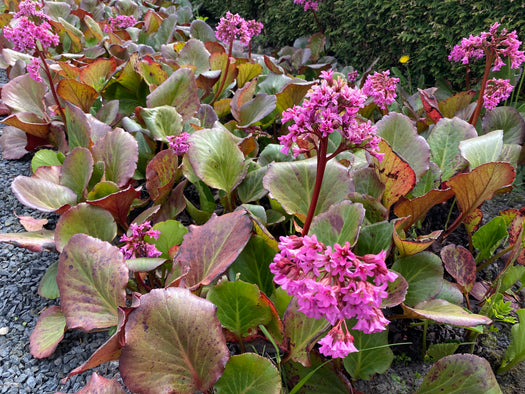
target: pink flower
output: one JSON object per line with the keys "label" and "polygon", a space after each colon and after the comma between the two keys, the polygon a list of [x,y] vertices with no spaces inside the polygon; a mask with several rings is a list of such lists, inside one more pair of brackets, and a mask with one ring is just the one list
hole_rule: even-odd
{"label": "pink flower", "polygon": [[396,96],[396,87],[399,80],[398,78],[390,77],[390,71],[388,70],[381,73],[376,72],[372,75],[369,75],[363,87],[363,92],[369,96],[373,97],[374,101],[378,107],[384,110],[395,101]]}
{"label": "pink flower", "polygon": [[[367,97],[360,89],[352,88],[341,78],[333,79],[333,70],[320,72],[321,81],[308,92],[301,106],[295,106],[284,111],[282,115],[282,123],[293,122],[288,128],[288,134],[279,137],[283,153],[289,153],[291,148],[295,157],[312,149],[304,146],[311,146],[321,138],[325,138],[332,133],[339,132],[343,138],[343,146],[347,149],[364,148],[372,154],[381,157],[378,153],[378,146],[379,138],[375,135],[376,129],[370,122],[359,119],[356,114],[364,105]],[[300,147],[292,147],[296,142]]]}
{"label": "pink flower", "polygon": [[42,21],[38,25],[26,16],[22,16],[15,20],[13,26],[7,26],[3,28],[4,35],[7,39],[13,42],[13,49],[22,52],[31,52],[37,48],[37,41],[40,42],[41,47],[44,51],[51,47],[56,47],[59,43],[59,38],[57,34],[52,33],[50,24],[46,21]]}
{"label": "pink flower", "polygon": [[184,132],[179,135],[175,136],[167,136],[168,141],[169,145],[169,148],[174,150],[177,155],[181,155],[187,152],[189,148],[188,138],[190,137],[190,133]]}
{"label": "pink flower", "polygon": [[496,22],[490,27],[489,32],[483,32],[478,36],[469,35],[469,38],[463,38],[460,43],[453,48],[449,56],[449,60],[457,62],[461,61],[464,64],[468,64],[473,59],[479,59],[489,53],[495,56],[494,64],[491,71],[497,71],[505,64],[501,58],[509,57],[511,64],[511,68],[517,69],[525,60],[525,56],[524,52],[519,50],[521,43],[518,39],[516,31],[509,32],[504,27],[499,34],[498,31],[500,24]]}
{"label": "pink flower", "polygon": [[242,44],[247,46],[253,37],[259,34],[263,28],[263,24],[254,20],[247,21],[238,14],[233,14],[228,11],[225,17],[221,18],[217,27],[216,34],[216,38],[225,42],[230,43],[237,39],[241,41]]}
{"label": "pink flower", "polygon": [[32,58],[30,62],[26,67],[28,73],[32,79],[38,82],[42,82],[42,79],[39,73],[39,71],[41,67],[41,60],[38,58]]}
{"label": "pink flower", "polygon": [[[388,296],[386,289],[388,282],[394,281],[398,275],[387,270],[385,263],[386,251],[375,255],[357,256],[350,249],[350,243],[346,242],[344,246],[336,244],[332,247],[319,242],[315,235],[300,237],[294,235],[280,238],[279,251],[275,256],[269,268],[274,275],[274,281],[290,295],[296,297],[301,312],[312,318],[325,318],[332,324],[341,319],[357,318],[366,320],[362,325],[363,329],[374,330],[383,329],[388,322],[381,313],[380,307],[383,299]],[[368,280],[373,278],[373,283]]]}
{"label": "pink flower", "polygon": [[121,236],[120,241],[127,243],[119,249],[124,254],[124,258],[127,259],[143,257],[159,257],[162,253],[158,251],[154,244],[148,243],[144,238],[147,236],[156,240],[157,240],[160,235],[160,231],[151,229],[151,224],[148,220],[139,225],[133,223],[129,226],[132,233],[129,237],[126,235]]}
{"label": "pink flower", "polygon": [[356,81],[359,76],[359,73],[356,71],[352,71],[347,74],[347,78],[348,82],[352,83]]}
{"label": "pink flower", "polygon": [[510,80],[506,79],[498,79],[494,78],[487,81],[485,91],[483,97],[483,103],[484,107],[488,110],[492,110],[502,101],[506,100],[510,95],[513,89],[512,85],[509,84]]}
{"label": "pink flower", "polygon": [[318,3],[322,0],[294,0],[294,4],[304,5],[304,10],[305,12],[312,8],[313,11],[317,11],[318,9]]}
{"label": "pink flower", "polygon": [[345,322],[345,332],[341,327],[342,320],[338,325],[332,328],[327,335],[318,342],[322,346],[318,349],[323,355],[335,358],[345,358],[348,354],[359,351],[354,344],[354,337],[347,331]]}
{"label": "pink flower", "polygon": [[108,24],[104,25],[104,31],[107,33],[111,32],[115,29],[119,29],[119,30],[134,26],[137,22],[134,16],[120,15],[114,17],[110,17],[108,20],[109,26]]}

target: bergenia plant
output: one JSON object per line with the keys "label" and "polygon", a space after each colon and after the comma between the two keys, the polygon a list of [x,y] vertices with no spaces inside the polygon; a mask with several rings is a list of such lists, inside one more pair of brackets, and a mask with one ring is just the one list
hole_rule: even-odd
{"label": "bergenia plant", "polygon": [[[490,71],[498,71],[505,63],[503,58],[508,58],[511,68],[518,69],[525,60],[525,53],[519,49],[521,44],[515,31],[510,32],[505,28],[498,32],[500,25],[497,21],[490,27],[489,32],[483,32],[478,36],[471,35],[467,38],[463,38],[460,44],[454,46],[449,56],[449,60],[462,63],[468,66],[471,61],[480,59],[485,57],[485,68],[481,84],[478,101],[475,109],[470,118],[469,122],[474,125],[476,124],[485,100],[488,99],[487,109],[491,109],[501,100],[505,99],[510,93],[511,89],[508,84],[502,81],[494,81],[489,85],[489,77]],[[468,88],[468,71],[467,69],[467,90]],[[485,94],[485,89],[489,89],[489,93]]]}

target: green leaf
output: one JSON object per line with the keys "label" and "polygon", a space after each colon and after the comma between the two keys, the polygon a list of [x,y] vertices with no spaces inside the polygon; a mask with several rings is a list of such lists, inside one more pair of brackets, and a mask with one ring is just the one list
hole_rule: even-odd
{"label": "green leaf", "polygon": [[276,107],[276,95],[267,95],[262,93],[257,95],[252,99],[242,105],[239,110],[239,127],[247,127],[259,121],[271,113]]}
{"label": "green leaf", "polygon": [[180,245],[182,243],[184,235],[188,232],[187,228],[179,222],[175,220],[169,220],[157,223],[153,226],[153,230],[157,230],[161,232],[157,240],[154,240],[148,237],[146,237],[149,242],[153,243],[160,252],[162,252],[162,257],[168,260],[169,256],[169,252],[170,248],[176,245]]}
{"label": "green leaf", "polygon": [[179,135],[183,131],[182,117],[173,106],[168,105],[165,105],[153,108],[140,108],[140,114],[145,123],[150,135],[153,139],[167,143],[167,136]]}
{"label": "green leaf", "polygon": [[71,237],[60,255],[57,276],[57,282],[60,292],[61,307],[66,319],[68,327],[72,329],[77,328],[86,331],[90,331],[94,329],[111,327],[117,324],[117,308],[126,306],[126,289],[129,273],[122,254],[116,246],[84,234],[76,234]]}
{"label": "green leaf", "polygon": [[184,46],[180,51],[177,59],[177,63],[181,65],[191,65],[195,66],[195,76],[198,77],[202,73],[209,70],[210,68],[209,62],[210,54],[205,47],[203,42],[197,39],[191,38],[193,39],[188,40]]}
{"label": "green leaf", "polygon": [[377,122],[377,134],[387,141],[393,150],[410,165],[416,176],[416,182],[429,168],[430,152],[430,148],[427,142],[422,136],[418,135],[417,131],[412,122],[406,115],[393,112],[388,115],[384,116],[381,120]]}
{"label": "green leaf", "polygon": [[31,161],[31,171],[34,173],[36,169],[42,166],[58,166],[62,165],[61,155],[63,158],[63,154],[53,150],[47,149],[41,149],[36,152]]}
{"label": "green leaf", "polygon": [[346,200],[333,205],[327,210],[314,218],[309,233],[315,234],[318,240],[326,245],[333,245],[337,243],[342,246],[348,241],[352,247],[356,243],[361,225],[364,219],[365,211],[362,204],[355,204]]}
{"label": "green leaf", "polygon": [[481,227],[476,231],[472,237],[472,244],[479,252],[476,258],[477,263],[492,256],[499,246],[508,235],[507,226],[504,219],[500,216],[497,216]]}
{"label": "green leaf", "polygon": [[246,203],[255,201],[259,200],[264,197],[267,193],[263,186],[263,178],[267,171],[267,167],[261,167],[247,173],[245,177],[240,184],[237,189],[238,196],[242,203]]}
{"label": "green leaf", "polygon": [[407,281],[409,285],[405,300],[405,305],[414,305],[422,301],[426,301],[439,293],[443,285],[443,268],[441,260],[439,257],[429,252],[420,252],[420,253],[397,260],[392,267],[393,270],[400,273]]}
{"label": "green leaf", "polygon": [[275,255],[275,250],[269,246],[261,236],[253,235],[230,268],[233,274],[240,274],[240,279],[246,282],[256,284],[267,296],[271,296],[274,291],[273,276],[268,266],[272,262]]}
{"label": "green leaf", "polygon": [[431,160],[441,169],[442,175],[441,180],[445,181],[449,179],[457,172],[466,166],[465,160],[461,157],[459,147],[460,142],[467,139],[477,137],[477,133],[474,127],[465,121],[458,118],[448,119],[442,118],[433,129],[427,141],[431,150]]}
{"label": "green leaf", "polygon": [[80,147],[75,147],[66,157],[61,168],[60,183],[74,191],[80,200],[83,196],[84,191],[86,188],[93,172],[93,166],[94,164],[92,156],[88,149]]}
{"label": "green leaf", "polygon": [[518,363],[525,360],[525,309],[520,309],[515,312],[518,314],[519,323],[512,326],[511,331],[512,337],[511,342],[505,352],[502,363],[497,372],[500,373],[506,372]]}
{"label": "green leaf", "polygon": [[473,393],[498,394],[502,392],[500,389],[490,365],[486,359],[470,354],[458,354],[445,357],[436,362],[427,373],[417,393],[426,394],[449,393]]}
{"label": "green leaf", "polygon": [[232,135],[228,131],[221,128],[215,129],[205,129],[197,131],[190,136],[189,141],[190,147],[187,153],[187,156],[196,175],[205,183],[211,187],[223,190],[229,193],[241,182],[245,175],[247,170],[244,164],[244,156],[242,152],[234,141]]}
{"label": "green leaf", "polygon": [[229,357],[229,353],[221,326],[216,316],[216,307],[210,302],[194,295],[188,290],[180,288],[169,288],[167,289],[155,289],[140,297],[140,304],[128,317],[126,328],[126,346],[123,347],[120,359],[120,372],[127,388],[132,391],[151,394],[174,392],[182,393],[207,392],[222,374]]}
{"label": "green leaf", "polygon": [[144,257],[142,258],[134,258],[126,260],[126,264],[130,272],[148,272],[152,271],[156,269],[167,261],[163,258],[152,258]]}
{"label": "green leaf", "polygon": [[80,233],[86,234],[104,241],[110,242],[117,236],[117,226],[111,214],[107,211],[101,208],[84,203],[73,207],[60,217],[55,230],[55,241],[57,249],[60,253],[73,235]]}
{"label": "green leaf", "polygon": [[410,318],[428,319],[436,322],[463,327],[474,327],[483,324],[487,325],[493,322],[486,316],[471,313],[460,306],[452,304],[447,301],[439,299],[431,299],[433,300],[421,302],[412,308],[403,304],[402,306],[405,312],[405,317]]}
{"label": "green leaf", "polygon": [[191,22],[190,31],[191,37],[203,42],[212,41],[216,41],[215,33],[213,29],[204,21],[199,19],[196,19]]}
{"label": "green leaf", "polygon": [[483,133],[486,134],[496,130],[503,130],[503,142],[506,144],[517,144],[521,145],[523,143],[525,136],[525,121],[518,111],[514,108],[510,107],[497,107],[492,110],[487,112],[483,118],[482,123]]}
{"label": "green leaf", "polygon": [[66,320],[59,306],[53,305],[44,310],[39,317],[36,325],[30,337],[30,346],[29,346],[31,355],[36,358],[44,358],[52,355],[58,344],[63,339],[66,328]]}
{"label": "green leaf", "polygon": [[58,261],[51,263],[46,272],[40,281],[38,289],[38,294],[42,297],[49,299],[57,299],[60,295],[58,287],[56,280],[57,271],[58,267]]}
{"label": "green leaf", "polygon": [[[276,199],[282,206],[288,214],[301,215],[306,218],[312,197],[316,176],[316,158],[293,162],[286,162],[270,164],[267,172],[263,179],[263,185],[270,192],[270,197]],[[315,213],[317,215],[327,210],[334,204],[338,203],[344,200],[353,189],[353,184],[348,172],[347,168],[338,163],[330,160],[327,164]]]}
{"label": "green leaf", "polygon": [[48,119],[45,108],[44,101],[44,96],[46,92],[46,86],[45,84],[34,81],[29,74],[23,74],[11,80],[2,87],[1,98],[3,103],[13,110],[15,112],[28,112],[33,114],[42,119]]}
{"label": "green leaf", "polygon": [[390,366],[394,357],[392,350],[388,347],[375,348],[378,347],[388,345],[388,330],[376,333],[366,334],[357,330],[350,330],[351,335],[354,337],[354,344],[359,351],[355,353],[350,353],[343,361],[344,367],[353,379],[360,379],[369,380],[373,374],[385,372]]}
{"label": "green leaf", "polygon": [[362,227],[354,251],[358,255],[362,256],[366,254],[377,254],[383,250],[389,250],[392,243],[393,225],[387,221],[383,221],[375,223]]}
{"label": "green leaf", "polygon": [[459,147],[461,154],[469,163],[469,169],[471,170],[483,164],[491,162],[497,161],[501,154],[503,146],[503,134],[502,130],[496,130],[481,136],[468,139],[460,142]]}
{"label": "green leaf", "polygon": [[223,326],[235,334],[237,338],[241,338],[249,334],[250,330],[255,328],[261,324],[265,325],[270,321],[271,317],[269,309],[261,303],[261,296],[259,288],[255,285],[241,281],[230,282],[224,281],[210,289],[206,298],[217,306],[217,317]]}
{"label": "green leaf", "polygon": [[105,176],[107,181],[113,181],[120,187],[125,186],[133,176],[135,171],[138,159],[138,144],[131,134],[119,128],[113,131],[108,133],[97,141],[93,147],[92,152],[95,162],[102,161],[105,166]]}
{"label": "green leaf", "polygon": [[232,356],[228,361],[222,376],[217,382],[214,387],[217,393],[231,394],[235,393],[252,394],[264,393],[271,394],[277,394],[281,393],[281,380],[279,372],[270,360],[253,353],[244,353],[244,354]]}
{"label": "green leaf", "polygon": [[65,206],[71,205],[75,205],[77,201],[77,196],[74,191],[64,186],[59,185],[48,180],[33,177],[17,176],[11,184],[11,188],[16,198],[25,206],[44,212],[54,212]]}
{"label": "green leaf", "polygon": [[164,82],[151,93],[147,97],[147,106],[150,108],[158,107],[166,105],[175,107],[177,111],[182,117],[184,122],[188,120],[199,110],[200,102],[198,94],[196,81],[193,72],[187,68],[181,68],[176,71]]}
{"label": "green leaf", "polygon": [[434,362],[439,360],[444,357],[454,354],[461,344],[458,341],[456,342],[437,343],[429,346],[427,350],[427,354],[430,358]]}
{"label": "green leaf", "polygon": [[250,238],[252,227],[252,221],[244,211],[237,211],[220,216],[212,215],[211,219],[202,226],[190,226],[189,231],[184,237],[174,261],[180,263],[183,269],[189,269],[185,278],[188,288],[193,289],[210,284],[218,276],[227,270],[240,253]]}

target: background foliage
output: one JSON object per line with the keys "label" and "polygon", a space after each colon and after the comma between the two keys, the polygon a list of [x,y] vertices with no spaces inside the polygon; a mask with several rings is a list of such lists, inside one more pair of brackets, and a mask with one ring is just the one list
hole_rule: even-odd
{"label": "background foliage", "polygon": [[[525,3],[520,0],[484,0],[480,1],[462,0],[324,0],[319,4],[318,18],[329,39],[329,54],[334,56],[345,65],[350,65],[361,71],[367,69],[374,60],[380,57],[375,69],[384,69],[401,65],[397,62],[402,55],[410,55],[410,73],[417,77],[424,75],[427,86],[432,86],[436,79],[446,77],[454,83],[463,83],[465,66],[446,61],[452,47],[469,34],[479,34],[495,22],[500,22],[502,26],[517,31],[519,37],[525,36]],[[286,45],[292,45],[296,38],[315,33],[318,29],[311,12],[304,12],[302,6],[293,4],[293,0],[259,0],[249,1],[227,0],[192,0],[200,16],[209,18],[207,22],[212,26],[229,10],[246,18],[261,21],[265,26],[263,33],[255,42],[265,47],[279,48]],[[471,76],[481,77],[484,62],[477,62]]]}

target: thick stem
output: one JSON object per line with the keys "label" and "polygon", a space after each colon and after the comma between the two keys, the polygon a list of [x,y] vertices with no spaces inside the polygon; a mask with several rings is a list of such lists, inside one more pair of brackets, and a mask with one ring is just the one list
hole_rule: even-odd
{"label": "thick stem", "polygon": [[320,33],[323,34],[324,34],[324,32],[318,19],[315,11],[312,8],[312,12],[316,23]]}
{"label": "thick stem", "polygon": [[317,152],[317,166],[316,179],[313,192],[312,198],[307,215],[303,228],[301,235],[304,236],[308,233],[315,211],[316,207],[318,201],[327,161],[326,153],[327,154],[328,139],[329,138],[325,137],[320,138],[319,148]]}
{"label": "thick stem", "polygon": [[465,75],[466,81],[466,89],[467,91],[470,90],[470,68],[468,64],[466,66],[466,77]]}
{"label": "thick stem", "polygon": [[495,55],[491,49],[485,51],[486,57],[486,62],[485,69],[482,81],[478,99],[476,107],[469,121],[469,123],[475,126],[478,118],[481,112],[483,104],[483,96],[485,91],[486,85],[490,71],[490,69],[495,59]]}
{"label": "thick stem", "polygon": [[42,62],[43,68],[44,71],[48,80],[51,92],[59,111],[61,117],[63,121],[66,134],[67,135],[68,133],[66,119],[64,112],[60,104],[52,78],[51,74],[42,51],[36,48],[37,53]]}
{"label": "thick stem", "polygon": [[251,39],[248,44],[248,60],[251,60]]}
{"label": "thick stem", "polygon": [[217,99],[222,91],[224,87],[225,81],[226,81],[229,69],[231,53],[232,53],[233,41],[233,39],[230,43],[228,52],[228,56],[226,66],[224,71],[224,75],[221,75],[221,82],[219,87],[213,99],[211,104],[213,105],[213,104]]}

